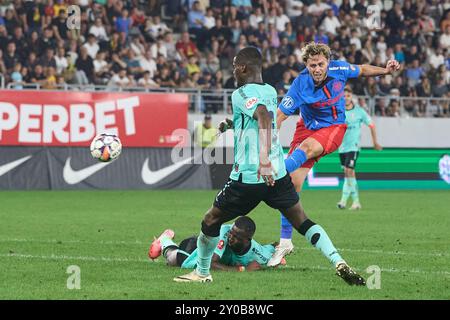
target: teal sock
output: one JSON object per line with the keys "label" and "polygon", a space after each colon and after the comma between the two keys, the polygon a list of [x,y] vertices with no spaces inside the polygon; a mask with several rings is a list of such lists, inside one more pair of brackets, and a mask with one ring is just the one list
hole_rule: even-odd
{"label": "teal sock", "polygon": [[344,182],[343,187],[341,201],[339,202],[346,203],[351,193],[351,186],[348,180],[348,178],[344,178]]}
{"label": "teal sock", "polygon": [[209,275],[210,266],[212,257],[219,240],[219,237],[211,237],[206,235],[201,231],[197,241],[197,265],[196,270],[199,275],[205,275],[203,276]]}
{"label": "teal sock", "polygon": [[359,196],[357,183],[356,178],[349,178],[351,185],[352,185],[351,196],[354,203],[359,203]]}
{"label": "teal sock", "polygon": [[[309,221],[309,225],[314,224],[308,228],[305,234],[306,239],[314,246],[321,251],[324,256],[328,258],[331,263],[335,266],[339,261],[343,261],[342,257],[339,254],[324,229],[319,225],[315,224],[309,220],[306,220],[302,225]],[[299,227],[302,229],[302,226]]]}
{"label": "teal sock", "polygon": [[165,250],[169,247],[177,247],[179,246],[168,237],[164,236],[160,239],[161,246],[161,250],[164,256],[164,254]]}

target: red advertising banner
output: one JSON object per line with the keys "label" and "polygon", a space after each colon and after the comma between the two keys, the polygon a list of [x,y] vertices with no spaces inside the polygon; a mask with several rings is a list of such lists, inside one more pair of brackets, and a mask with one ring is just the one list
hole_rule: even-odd
{"label": "red advertising banner", "polygon": [[106,132],[118,135],[125,147],[171,147],[180,143],[181,137],[173,135],[175,129],[187,129],[188,96],[184,94],[138,93],[107,93],[83,92],[30,91],[0,90],[0,145],[63,146],[88,146],[95,135]]}

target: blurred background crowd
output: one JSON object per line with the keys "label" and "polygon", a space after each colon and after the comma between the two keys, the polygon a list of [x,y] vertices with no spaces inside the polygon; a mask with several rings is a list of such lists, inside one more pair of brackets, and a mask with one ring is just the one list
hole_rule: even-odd
{"label": "blurred background crowd", "polygon": [[[66,83],[126,88],[141,87],[157,90],[158,88],[233,89],[236,85],[232,76],[232,59],[236,52],[249,45],[259,48],[263,56],[263,80],[276,88],[281,96],[286,93],[294,79],[302,69],[301,48],[310,41],[326,43],[332,48],[334,58],[357,64],[371,64],[384,67],[389,59],[397,59],[402,65],[402,70],[395,75],[351,81],[355,95],[370,97],[384,96],[390,99],[379,99],[375,109],[376,114],[383,116],[399,116],[399,102],[391,97],[411,97],[411,103],[404,103],[403,108],[412,116],[449,116],[450,58],[450,0],[403,0],[397,1],[359,0],[133,0],[4,0],[0,2],[0,71],[6,83],[17,89],[27,88],[31,82],[45,89],[55,89]],[[73,19],[77,13],[68,12],[73,4],[80,7],[80,23]],[[435,98],[422,103],[413,97]],[[373,20],[371,15],[379,16],[380,20]]]}

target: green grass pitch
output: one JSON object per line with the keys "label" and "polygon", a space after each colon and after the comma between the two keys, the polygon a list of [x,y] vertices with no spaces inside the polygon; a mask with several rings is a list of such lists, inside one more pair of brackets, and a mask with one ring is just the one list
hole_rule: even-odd
{"label": "green grass pitch", "polygon": [[[162,257],[152,263],[147,257],[149,242],[166,228],[174,228],[177,241],[199,232],[201,218],[217,193],[213,191],[116,191],[0,192],[0,299],[271,299],[450,299],[450,238],[449,191],[360,191],[363,210],[359,212],[341,211],[334,207],[340,196],[340,191],[305,190],[302,195],[302,201],[309,218],[323,226],[348,263],[367,278],[371,275],[366,272],[368,267],[375,265],[381,267],[381,288],[371,290],[366,287],[350,287],[334,274],[334,269],[322,255],[299,235],[295,233],[296,252],[287,257],[287,267],[250,273],[213,272],[214,282],[209,284],[182,284],[173,282],[172,278],[187,271],[166,266]],[[277,241],[279,233],[279,214],[263,204],[250,214],[257,224],[255,239],[262,243]],[[67,285],[67,267],[77,265],[81,271],[81,290],[68,290]]]}

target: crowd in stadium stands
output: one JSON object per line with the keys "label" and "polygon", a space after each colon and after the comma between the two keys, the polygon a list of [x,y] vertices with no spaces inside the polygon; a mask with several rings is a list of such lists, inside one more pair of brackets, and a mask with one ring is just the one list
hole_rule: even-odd
{"label": "crowd in stadium stands", "polygon": [[[236,87],[231,73],[233,57],[237,51],[249,45],[259,47],[264,58],[263,71],[264,81],[274,86],[282,96],[302,68],[300,56],[301,48],[309,41],[324,42],[332,48],[334,58],[357,64],[367,63],[385,67],[387,59],[395,59],[402,63],[402,71],[395,75],[361,80],[351,82],[356,95],[387,97],[376,101],[375,112],[381,116],[399,116],[400,105],[396,96],[450,98],[450,0],[405,0],[399,1],[355,0],[149,0],[4,0],[0,3],[0,72],[7,83],[18,89],[25,87],[27,83],[39,83],[41,87],[51,89],[65,83],[105,85],[112,87],[142,87],[154,89],[162,87],[216,89]],[[429,99],[422,101],[405,101],[403,107],[411,116],[450,116],[448,100]],[[377,14],[372,4],[380,8],[380,29],[368,30],[368,8]],[[78,5],[81,10],[79,29],[74,14],[67,14],[72,3]]]}

